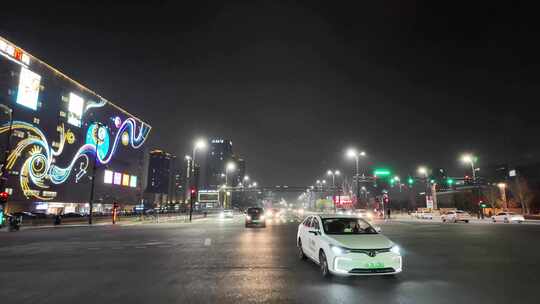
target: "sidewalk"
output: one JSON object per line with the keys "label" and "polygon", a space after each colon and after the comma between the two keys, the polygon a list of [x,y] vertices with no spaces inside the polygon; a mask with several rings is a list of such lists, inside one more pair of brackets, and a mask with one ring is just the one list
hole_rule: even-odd
{"label": "sidewalk", "polygon": [[[146,216],[142,219],[139,217],[122,217],[113,225],[120,226],[130,226],[148,224],[155,224],[167,222],[172,222],[176,221],[181,222],[189,222],[189,215],[185,214],[179,215],[161,215],[157,217],[153,216]],[[50,229],[75,228],[80,227],[113,226],[112,219],[97,218],[92,225],[87,224],[87,218],[83,221],[72,221],[56,226],[52,224],[28,225],[21,225],[20,230],[23,231],[27,230]],[[201,214],[193,214],[192,220],[199,220],[206,218]],[[7,225],[0,229],[0,232],[9,232]]]}

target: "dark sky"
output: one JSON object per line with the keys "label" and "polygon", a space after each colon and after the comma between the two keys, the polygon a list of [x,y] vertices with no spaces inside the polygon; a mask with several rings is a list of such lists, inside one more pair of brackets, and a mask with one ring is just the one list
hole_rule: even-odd
{"label": "dark sky", "polygon": [[478,154],[481,166],[496,162],[539,161],[538,116],[535,106],[539,100],[539,33],[533,9],[512,1],[503,6],[492,2],[476,6],[469,2],[413,1],[306,1],[302,2],[256,1],[218,3],[201,1],[163,1],[150,4],[77,4],[40,4],[36,6],[4,7],[0,12],[0,34],[152,124],[151,145],[182,155],[189,152],[192,139],[201,136],[231,138],[235,152],[247,160],[248,172],[266,184],[310,184],[330,167],[350,172],[353,163],[343,158],[345,148],[352,145],[366,150],[370,156],[365,165],[386,164],[405,176],[419,164],[448,168],[451,174],[464,174],[465,168],[457,162],[459,154],[467,150]]}

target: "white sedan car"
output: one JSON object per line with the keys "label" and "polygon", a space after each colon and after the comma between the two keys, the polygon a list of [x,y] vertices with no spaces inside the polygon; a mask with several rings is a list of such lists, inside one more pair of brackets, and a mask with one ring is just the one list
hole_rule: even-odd
{"label": "white sedan car", "polygon": [[454,210],[456,211],[449,211],[442,215],[441,218],[442,222],[452,222],[456,223],[460,221],[467,223],[471,220],[471,216],[467,212],[459,210]]}
{"label": "white sedan car", "polygon": [[333,274],[342,275],[390,275],[400,273],[402,269],[402,259],[399,247],[386,237],[379,233],[380,229],[371,226],[367,221],[356,216],[342,215],[316,215],[307,217],[298,227],[297,242],[299,258],[303,260],[309,258],[320,266],[321,273],[325,278]]}
{"label": "white sedan car", "polygon": [[511,212],[501,212],[492,217],[492,221],[494,222],[498,222],[496,221],[507,223],[514,222],[521,223],[525,221],[523,215],[518,214]]}

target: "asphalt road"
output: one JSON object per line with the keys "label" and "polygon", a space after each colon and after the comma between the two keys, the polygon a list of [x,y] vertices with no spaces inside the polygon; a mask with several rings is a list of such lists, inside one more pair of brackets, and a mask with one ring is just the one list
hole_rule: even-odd
{"label": "asphalt road", "polygon": [[231,220],[219,221],[215,219],[201,220],[193,224],[175,223],[151,224],[132,226],[110,226],[28,230],[15,233],[0,233],[0,298],[7,303],[237,303],[522,303],[538,303],[540,298],[538,288],[540,273],[540,225],[451,224],[406,222],[381,223],[383,233],[400,245],[404,252],[404,272],[396,277],[363,277],[323,279],[312,262],[300,261],[296,258],[295,238],[297,222],[270,224],[265,228],[244,228],[241,217]]}

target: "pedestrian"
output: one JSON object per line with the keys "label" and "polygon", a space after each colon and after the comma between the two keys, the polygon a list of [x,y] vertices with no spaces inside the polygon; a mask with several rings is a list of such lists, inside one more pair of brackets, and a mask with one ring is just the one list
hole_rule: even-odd
{"label": "pedestrian", "polygon": [[61,223],[61,221],[62,219],[60,214],[56,214],[56,216],[54,218],[54,226],[60,225]]}
{"label": "pedestrian", "polygon": [[391,210],[389,207],[387,210],[387,218],[390,219],[391,217]]}

